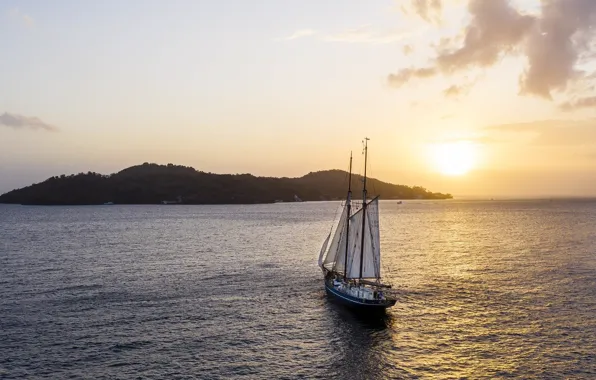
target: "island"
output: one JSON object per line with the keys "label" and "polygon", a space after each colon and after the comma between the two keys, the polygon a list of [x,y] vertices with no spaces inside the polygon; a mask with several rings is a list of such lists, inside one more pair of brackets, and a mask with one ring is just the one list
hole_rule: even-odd
{"label": "island", "polygon": [[[91,205],[114,204],[249,204],[283,202],[336,200],[345,198],[349,173],[341,170],[331,170],[312,172],[298,178],[289,178],[259,177],[249,174],[217,174],[199,171],[191,167],[170,164],[162,165],[151,163],[145,163],[127,168],[115,174],[105,175],[92,172],[69,175],[54,176],[42,182],[8,192],[0,196],[0,203],[31,205]],[[368,177],[367,186],[370,195],[380,195],[382,199],[449,199],[453,197],[449,194],[431,192],[420,186],[395,185]],[[352,175],[352,189],[355,194],[360,194],[362,187],[362,176]]]}

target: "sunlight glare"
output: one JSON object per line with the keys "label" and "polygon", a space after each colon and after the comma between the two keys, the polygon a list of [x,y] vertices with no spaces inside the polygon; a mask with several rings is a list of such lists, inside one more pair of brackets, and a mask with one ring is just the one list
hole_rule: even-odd
{"label": "sunlight glare", "polygon": [[461,141],[437,143],[432,145],[430,150],[433,163],[436,168],[440,173],[445,175],[456,176],[465,174],[475,167],[477,160],[477,145],[469,141],[463,140]]}

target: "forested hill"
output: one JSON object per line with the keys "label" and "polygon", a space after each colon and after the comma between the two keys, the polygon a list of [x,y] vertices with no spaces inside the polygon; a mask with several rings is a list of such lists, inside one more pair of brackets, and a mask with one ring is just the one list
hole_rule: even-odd
{"label": "forested hill", "polygon": [[[116,204],[156,204],[165,201],[188,204],[236,204],[267,203],[277,201],[294,201],[296,196],[305,201],[332,200],[346,198],[348,177],[345,171],[333,170],[313,172],[299,178],[285,178],[257,177],[250,174],[215,174],[198,171],[191,167],[172,165],[145,164],[131,167],[107,176],[91,172],[74,175],[64,175],[52,177],[43,182],[0,195],[0,203],[8,203],[34,205],[88,205],[112,202]],[[382,199],[449,199],[452,195],[430,192],[423,188],[392,184],[369,178],[366,185],[370,196],[380,195]],[[352,175],[352,189],[355,195],[362,191],[362,178],[357,175]]]}

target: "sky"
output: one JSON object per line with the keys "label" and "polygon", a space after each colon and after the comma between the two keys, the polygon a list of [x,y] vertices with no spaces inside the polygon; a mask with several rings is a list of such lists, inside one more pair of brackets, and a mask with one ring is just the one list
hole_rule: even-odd
{"label": "sky", "polygon": [[144,0],[87,2],[0,0],[0,193],[42,181],[54,175],[92,171],[108,174],[142,162],[175,163],[214,173],[250,173],[261,176],[301,176],[314,170],[347,169],[350,150],[355,153],[355,172],[363,172],[362,138],[369,137],[369,176],[393,183],[415,185],[460,196],[500,197],[596,196],[596,75],[595,52],[596,0],[354,0],[164,1]]}

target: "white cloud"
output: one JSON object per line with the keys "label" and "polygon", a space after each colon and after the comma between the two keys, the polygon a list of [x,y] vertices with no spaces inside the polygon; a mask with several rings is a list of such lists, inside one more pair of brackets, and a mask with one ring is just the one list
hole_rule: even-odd
{"label": "white cloud", "polygon": [[0,115],[0,126],[12,127],[16,129],[23,128],[40,129],[48,131],[56,131],[59,129],[54,126],[46,123],[36,117],[28,117],[16,114],[13,114],[5,112],[4,114]]}
{"label": "white cloud", "polygon": [[[400,86],[411,79],[439,75],[448,75],[473,68],[488,68],[497,64],[506,56],[522,56],[527,62],[519,78],[520,93],[524,95],[532,95],[552,100],[552,92],[568,93],[573,83],[581,82],[593,85],[590,76],[585,74],[580,68],[581,63],[592,62],[596,51],[596,28],[596,0],[545,0],[529,3],[521,10],[509,0],[467,0],[467,18],[462,40],[458,34],[435,47],[436,53],[429,63],[418,67],[403,68],[395,73],[388,75],[389,84]],[[431,21],[430,11],[435,13],[443,8],[441,1],[431,0],[411,0],[412,8],[423,20]],[[595,103],[592,98],[593,93],[584,99],[566,104],[562,107],[567,110],[578,108],[592,107]],[[418,75],[429,73],[433,75]]]}
{"label": "white cloud", "polygon": [[584,120],[539,120],[530,122],[495,125],[486,127],[485,130],[489,132],[493,132],[523,134],[531,134],[533,137],[532,142],[534,145],[549,146],[591,146],[595,145],[596,137],[596,120],[592,119]]}
{"label": "white cloud", "polygon": [[400,31],[376,31],[372,29],[370,25],[364,25],[359,27],[346,30],[342,32],[328,35],[324,37],[324,41],[335,42],[362,43],[368,43],[383,44],[401,41],[412,36],[412,32]]}
{"label": "white cloud", "polygon": [[35,20],[29,15],[25,13],[24,13],[17,8],[14,8],[9,11],[9,16],[18,21],[27,27],[32,28],[35,26]]}
{"label": "white cloud", "polygon": [[292,34],[290,36],[278,38],[275,40],[282,41],[286,41],[311,36],[316,34],[317,32],[311,29],[302,29],[296,31]]}
{"label": "white cloud", "polygon": [[345,30],[341,32],[325,34],[311,29],[301,29],[288,36],[274,39],[277,41],[287,41],[301,38],[314,36],[321,40],[328,42],[361,43],[384,44],[398,42],[412,37],[415,33],[409,31],[399,30],[375,30],[369,25],[363,25],[358,27]]}

